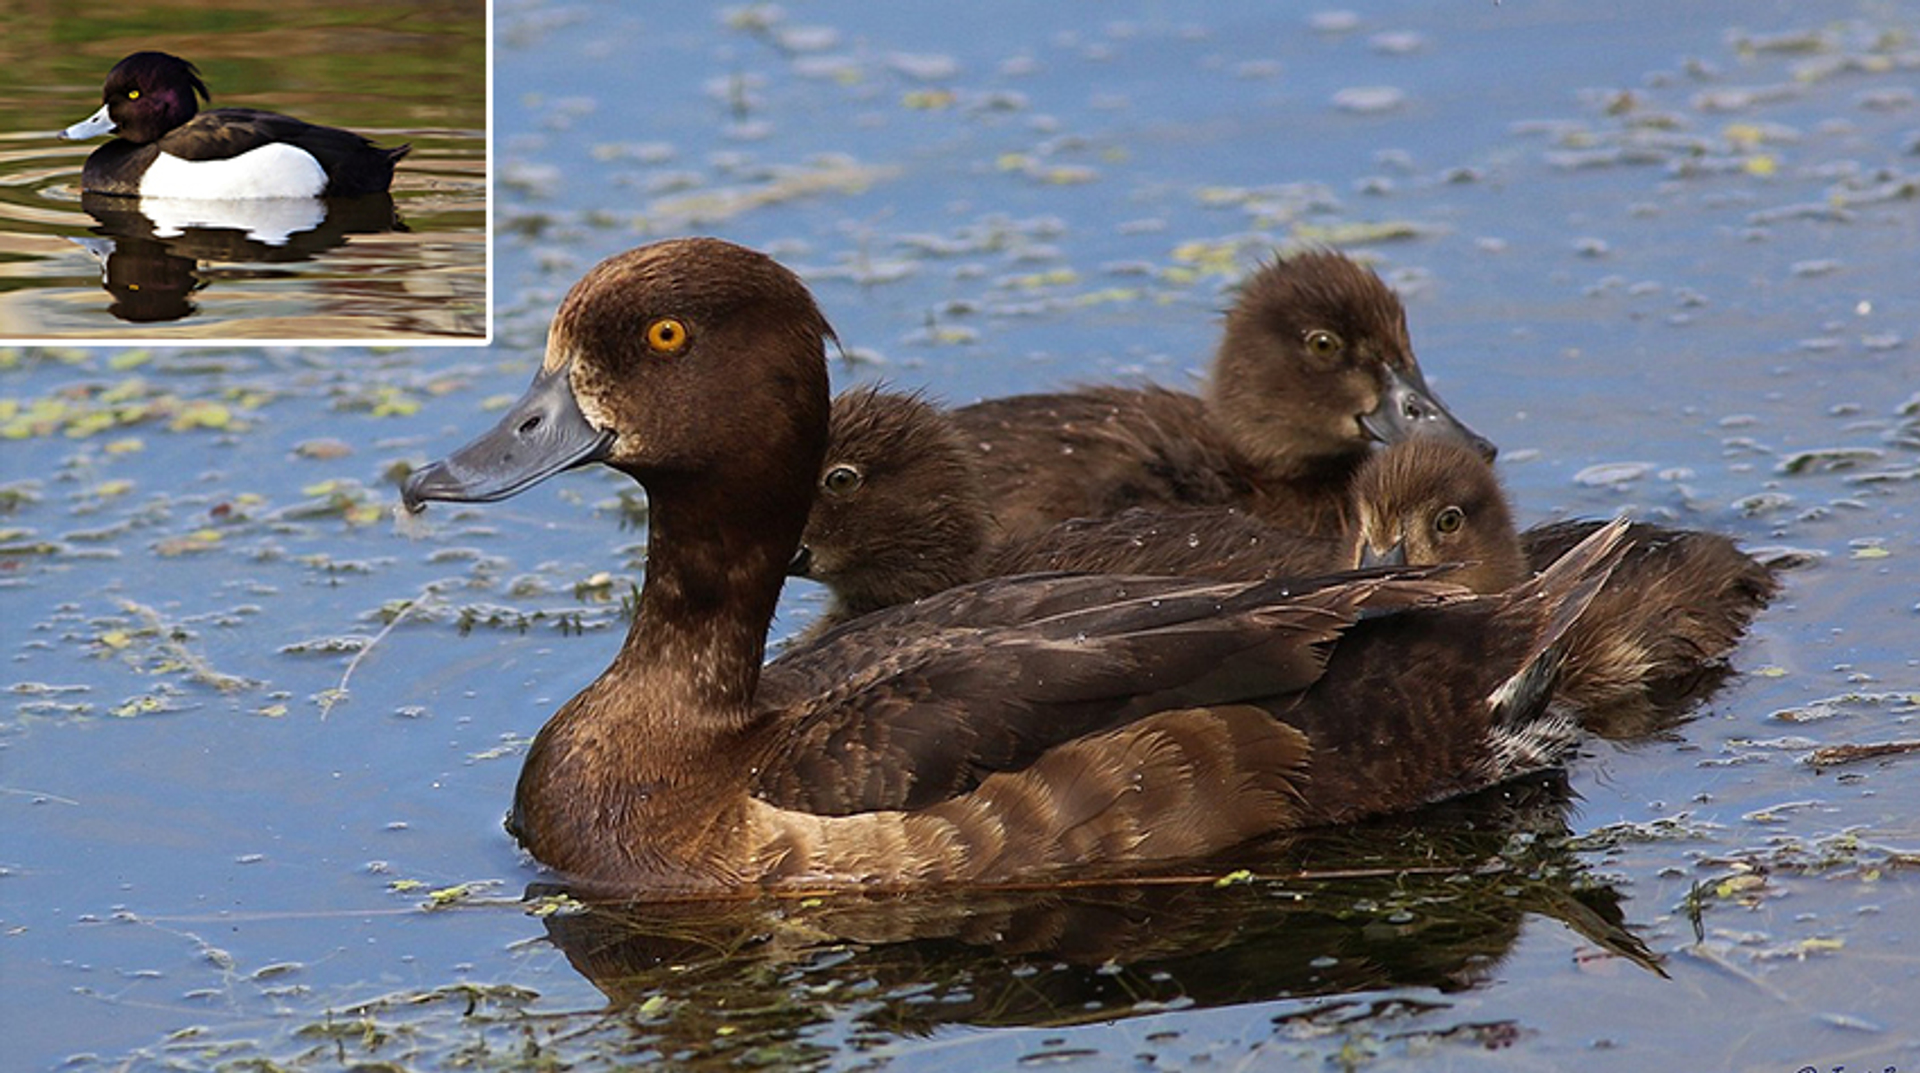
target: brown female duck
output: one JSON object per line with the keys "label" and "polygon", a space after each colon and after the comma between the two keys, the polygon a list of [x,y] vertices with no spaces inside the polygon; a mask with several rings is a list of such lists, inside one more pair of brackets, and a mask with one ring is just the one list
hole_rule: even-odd
{"label": "brown female duck", "polygon": [[813,886],[996,882],[1081,867],[1122,868],[1219,852],[1263,833],[1406,808],[1551,764],[1572,739],[1568,719],[1550,703],[1558,640],[1611,568],[1619,531],[1607,530],[1513,593],[1487,599],[1411,571],[1294,584],[1054,575],[985,581],[847,624],[761,670],[766,629],[805,522],[827,437],[826,323],[801,281],[767,257],[714,239],[651,244],[600,263],[572,289],[553,318],[544,364],[527,393],[489,433],[407,479],[406,503],[502,499],[569,467],[600,460],[643,483],[651,501],[647,573],[631,631],[611,666],[541,728],[521,772],[510,825],[536,858],[582,881],[651,893]]}
{"label": "brown female duck", "polygon": [[[1586,615],[1569,631],[1561,691],[1567,702],[1589,713],[1607,713],[1599,728],[1633,731],[1694,694],[1696,685],[1712,675],[1779,588],[1774,572],[1719,534],[1635,522],[1628,530],[1621,563]],[[1601,523],[1565,520],[1516,533],[1505,494],[1491,466],[1473,452],[1432,439],[1380,451],[1354,480],[1363,563],[1468,563],[1455,578],[1479,592],[1497,592],[1522,580],[1593,532]]]}
{"label": "brown female duck", "polygon": [[1267,263],[1245,281],[1229,313],[1203,396],[1156,387],[1090,387],[1070,392],[991,399],[952,411],[994,504],[995,540],[1028,536],[1067,518],[1109,516],[1129,507],[1238,506],[1287,531],[1334,536],[1347,528],[1348,482],[1374,442],[1395,442],[1417,434],[1459,438],[1492,458],[1494,447],[1454,418],[1427,386],[1409,341],[1404,308],[1375,273],[1332,250],[1309,250]]}
{"label": "brown female duck", "polygon": [[[989,549],[978,539],[986,502],[945,414],[918,400],[865,388],[846,392],[834,402],[831,444],[821,472],[820,491],[793,572],[827,585],[835,596],[818,629],[891,605],[924,597],[960,581],[1046,570],[1150,574],[1237,580],[1309,576],[1357,566],[1457,564],[1445,577],[1483,594],[1503,592],[1544,568],[1602,525],[1592,521],[1554,522],[1519,533],[1493,467],[1469,447],[1427,436],[1375,451],[1352,478],[1356,531],[1351,538],[1315,538],[1279,531],[1235,508],[1131,509],[1109,518],[1075,519]],[[1683,702],[1719,666],[1778,587],[1771,571],[1718,534],[1635,523],[1627,530],[1624,558],[1571,637],[1560,693],[1573,707],[1610,716],[1589,723],[1628,732],[1640,725],[1625,708]]]}

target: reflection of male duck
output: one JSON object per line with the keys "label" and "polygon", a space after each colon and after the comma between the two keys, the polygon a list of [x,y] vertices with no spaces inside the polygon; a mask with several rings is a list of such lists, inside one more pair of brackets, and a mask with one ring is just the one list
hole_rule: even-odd
{"label": "reflection of male duck", "polygon": [[99,222],[94,230],[101,238],[74,238],[103,265],[102,284],[116,299],[109,311],[124,321],[147,322],[183,319],[195,310],[188,296],[210,283],[215,273],[210,264],[282,264],[309,260],[348,241],[348,236],[406,229],[396,216],[391,196],[383,193],[336,199],[262,199],[250,201],[192,201],[158,198],[133,199],[89,193],[82,196],[82,207]]}
{"label": "reflection of male duck", "polygon": [[152,238],[167,241],[174,253],[207,261],[242,263],[302,261],[343,244],[349,235],[408,230],[397,214],[392,196],[382,193],[349,198],[226,200],[214,201],[161,198],[133,199],[84,193],[81,206],[100,223],[97,233],[120,237]]}
{"label": "reflection of male duck", "polygon": [[163,52],[145,51],[126,56],[109,73],[102,93],[103,105],[93,116],[62,131],[63,138],[78,140],[113,132],[118,136],[89,155],[82,174],[83,190],[105,194],[196,199],[315,198],[386,192],[396,164],[411,148],[380,149],[358,134],[250,108],[222,108],[200,113],[198,99],[211,97],[193,64]]}
{"label": "reflection of male duck", "polygon": [[315,230],[328,218],[328,201],[312,198],[284,198],[211,201],[149,197],[138,200],[139,211],[152,222],[154,235],[162,239],[179,237],[194,229],[235,231],[254,242],[271,247],[286,246],[294,234]]}
{"label": "reflection of male duck", "polygon": [[108,311],[118,319],[133,323],[150,323],[179,320],[193,313],[196,307],[189,297],[207,283],[196,274],[197,262],[192,258],[169,253],[165,244],[150,238],[70,238],[100,261],[103,287],[114,297]]}

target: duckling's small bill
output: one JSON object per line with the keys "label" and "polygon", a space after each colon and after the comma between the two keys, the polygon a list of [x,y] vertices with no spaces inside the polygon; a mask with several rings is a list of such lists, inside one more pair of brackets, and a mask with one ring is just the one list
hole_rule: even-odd
{"label": "duckling's small bill", "polygon": [[1376,409],[1360,418],[1361,425],[1370,436],[1382,443],[1393,444],[1419,436],[1436,436],[1464,443],[1489,463],[1495,459],[1498,450],[1492,442],[1474,431],[1453,415],[1426,384],[1418,367],[1403,369],[1387,366],[1384,370],[1386,388]]}

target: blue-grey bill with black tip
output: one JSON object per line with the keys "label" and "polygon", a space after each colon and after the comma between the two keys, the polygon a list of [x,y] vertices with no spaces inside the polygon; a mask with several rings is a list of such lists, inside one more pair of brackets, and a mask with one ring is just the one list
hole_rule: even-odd
{"label": "blue-grey bill with black tip", "polygon": [[538,374],[528,389],[493,428],[441,460],[412,473],[402,487],[403,500],[409,512],[419,512],[427,501],[486,502],[508,498],[558,472],[605,458],[617,434],[595,429],[580,411],[570,386],[566,366]]}
{"label": "blue-grey bill with black tip", "polygon": [[88,118],[66,128],[57,136],[65,140],[83,140],[114,132],[117,124],[109,115],[109,106],[103,104],[98,111]]}
{"label": "blue-grey bill with black tip", "polygon": [[1391,444],[1421,436],[1437,435],[1464,443],[1490,463],[1497,454],[1497,447],[1454,417],[1427,385],[1419,369],[1401,370],[1390,367],[1386,369],[1386,388],[1376,409],[1360,417],[1360,423],[1367,433],[1382,443]]}

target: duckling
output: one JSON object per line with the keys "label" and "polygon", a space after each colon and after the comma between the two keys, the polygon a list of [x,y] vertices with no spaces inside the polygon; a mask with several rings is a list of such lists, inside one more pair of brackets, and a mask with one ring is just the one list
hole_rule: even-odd
{"label": "duckling", "polygon": [[1532,571],[1521,544],[1506,495],[1492,467],[1473,452],[1433,439],[1403,443],[1370,457],[1357,473],[1353,485],[1356,515],[1355,553],[1357,565],[1461,563],[1453,579],[1479,592],[1500,592],[1525,579]]}
{"label": "duckling", "polygon": [[[1635,522],[1628,528],[1621,562],[1584,617],[1569,631],[1560,695],[1587,714],[1589,729],[1635,734],[1655,726],[1712,680],[1757,613],[1769,603],[1780,587],[1774,571],[1719,534]],[[1467,565],[1450,577],[1479,592],[1496,592],[1517,584],[1592,533],[1602,523],[1581,520],[1551,523],[1516,533],[1506,495],[1489,463],[1473,452],[1436,439],[1400,444],[1371,458],[1355,478],[1362,564],[1460,562]]]}
{"label": "duckling", "polygon": [[987,576],[990,517],[984,494],[958,430],[942,411],[919,397],[866,386],[845,391],[833,400],[831,411],[832,444],[822,464],[804,539],[789,571],[827,584],[832,603],[811,631],[816,634],[840,622]]}
{"label": "duckling", "polygon": [[1266,833],[1402,810],[1555,764],[1575,738],[1570,717],[1551,701],[1559,641],[1612,569],[1621,529],[1605,528],[1529,583],[1485,598],[1411,568],[1288,583],[1045,574],[978,582],[847,623],[761,669],[767,629],[809,511],[828,437],[827,322],[801,280],[767,256],[712,238],[657,242],[602,261],[571,289],[553,318],[542,368],[496,427],[405,480],[404,503],[504,499],[571,467],[599,461],[643,483],[650,500],[647,571],[630,632],[607,670],[559,710],[535,736],[519,778],[509,827],[536,859],[585,885],[647,895],[1012,882],[1087,870],[1133,869],[1224,852]]}
{"label": "duckling", "polygon": [[1068,392],[991,399],[953,410],[953,420],[978,453],[974,459],[994,508],[996,542],[1029,536],[1067,518],[1110,516],[1128,507],[1236,506],[1281,529],[1321,536],[1341,535],[1350,525],[1348,482],[1372,445],[1425,434],[1459,439],[1492,458],[1495,447],[1455,418],[1426,384],[1410,343],[1403,306],[1376,274],[1337,252],[1318,248],[1275,259],[1247,278],[1226,316],[1223,335],[1202,396],[1157,387],[1093,386]]}
{"label": "duckling", "polygon": [[[1027,537],[982,550],[979,540],[923,539],[930,534],[979,531],[985,499],[939,409],[920,400],[859,388],[836,399],[820,494],[793,571],[830,587],[835,599],[809,637],[857,615],[929,595],[958,581],[1047,570],[1152,574],[1236,580],[1310,576],[1358,566],[1455,564],[1445,577],[1482,594],[1503,593],[1550,564],[1603,524],[1595,521],[1556,522],[1518,533],[1506,495],[1492,467],[1477,452],[1457,443],[1425,436],[1375,451],[1353,478],[1356,528],[1352,538],[1315,538],[1278,530],[1235,508],[1129,509],[1111,517],[1069,520]],[[1571,632],[1560,695],[1595,729],[1626,736],[1656,726],[1702,691],[1779,586],[1772,571],[1719,534],[1635,523],[1627,529],[1624,559],[1580,625]],[[885,469],[836,491],[827,486],[837,467],[883,458]],[[885,546],[893,539],[908,542],[912,556],[889,555]]]}
{"label": "duckling", "polygon": [[800,636],[806,640],[850,619],[981,578],[1048,571],[1161,575],[1243,580],[1323,574],[1353,566],[1349,541],[1280,531],[1233,507],[1152,509],[1134,507],[1108,518],[1072,519],[1028,535],[994,544],[987,538],[993,522],[980,477],[969,463],[969,448],[949,414],[920,398],[863,385],[841,393],[832,403],[829,449],[821,467],[815,503],[790,573],[821,583],[829,590],[830,606]]}

